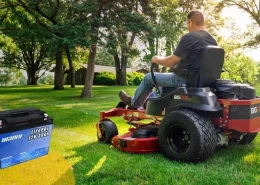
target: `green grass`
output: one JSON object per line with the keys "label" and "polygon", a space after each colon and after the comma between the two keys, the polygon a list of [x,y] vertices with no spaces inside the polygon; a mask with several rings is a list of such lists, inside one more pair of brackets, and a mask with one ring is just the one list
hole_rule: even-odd
{"label": "green grass", "polygon": [[[230,146],[214,153],[214,155],[207,161],[197,164],[190,164],[171,161],[162,156],[160,153],[139,155],[135,154],[123,153],[115,149],[108,145],[101,144],[97,142],[95,125],[99,118],[99,112],[103,110],[107,110],[116,106],[119,100],[118,95],[119,90],[124,89],[132,95],[136,87],[107,87],[97,86],[93,87],[93,98],[89,99],[80,99],[76,97],[80,95],[82,90],[82,86],[72,89],[67,86],[65,90],[61,91],[54,91],[52,86],[40,86],[30,87],[0,87],[0,100],[2,109],[13,109],[25,107],[37,107],[47,112],[49,116],[54,118],[54,127],[51,140],[51,151],[61,154],[70,162],[73,167],[77,185],[101,184],[126,185],[138,184],[142,185],[149,184],[168,184],[183,185],[188,184],[209,185],[216,185],[220,184],[235,185],[260,184],[260,135],[251,145],[245,146]],[[121,117],[114,119],[119,129],[119,133],[127,132],[128,126]],[[260,94],[260,88],[257,88],[258,94]]]}

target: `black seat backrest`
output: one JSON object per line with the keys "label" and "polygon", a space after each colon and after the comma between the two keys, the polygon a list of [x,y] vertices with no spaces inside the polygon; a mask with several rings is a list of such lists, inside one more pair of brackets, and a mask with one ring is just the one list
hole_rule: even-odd
{"label": "black seat backrest", "polygon": [[[221,74],[224,61],[224,55],[225,53],[223,48],[216,46],[207,46],[202,52],[199,58],[198,59],[201,65],[200,69],[198,69],[198,70],[193,78],[194,79],[194,83],[190,84],[191,86],[196,87],[209,87],[211,83],[217,79],[219,79]],[[189,83],[189,78],[188,81]]]}
{"label": "black seat backrest", "polygon": [[[223,49],[217,46],[208,46],[202,50],[199,57],[195,62],[201,66],[197,69],[190,70],[188,69],[173,69],[172,72],[179,75],[185,75],[187,78],[187,84],[184,84],[188,87],[210,87],[211,83],[220,78],[224,61],[224,54],[225,54]],[[166,94],[173,91],[174,90],[176,90],[176,87],[163,87],[162,90],[162,94]]]}

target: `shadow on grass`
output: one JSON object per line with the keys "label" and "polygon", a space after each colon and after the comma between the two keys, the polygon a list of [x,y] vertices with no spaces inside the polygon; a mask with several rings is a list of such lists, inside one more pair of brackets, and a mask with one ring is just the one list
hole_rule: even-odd
{"label": "shadow on grass", "polygon": [[[252,153],[259,153],[260,151],[254,144],[250,146],[232,146],[227,148],[223,148],[218,151],[208,160],[197,164],[177,162],[166,159],[161,153],[145,154],[136,154],[124,153],[108,145],[96,142],[72,149],[76,153],[72,156],[67,157],[67,159],[80,158],[78,162],[73,165],[75,177],[76,177],[76,184],[155,184],[159,183],[163,184],[167,184],[180,181],[179,184],[185,184],[186,180],[193,182],[189,184],[203,184],[207,183],[210,184],[210,180],[220,182],[216,184],[222,184],[228,181],[232,184],[243,181],[245,182],[256,183],[256,178],[259,173],[259,169],[246,161],[245,158]],[[232,177],[229,175],[235,173],[240,174]]]}

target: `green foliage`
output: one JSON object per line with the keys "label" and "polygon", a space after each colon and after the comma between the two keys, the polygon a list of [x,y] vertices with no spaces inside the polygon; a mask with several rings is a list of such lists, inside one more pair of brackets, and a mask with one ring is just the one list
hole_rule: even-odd
{"label": "green foliage", "polygon": [[[49,70],[52,62],[49,55],[50,42],[45,33],[38,24],[33,21],[33,17],[25,11],[20,7],[13,7],[7,11],[9,12],[6,18],[1,22],[0,31],[4,34],[0,39],[0,43],[2,46],[3,55],[1,58],[1,65],[5,67],[10,67],[25,70],[29,75],[28,84],[35,85],[39,76],[40,71]],[[7,1],[5,5],[9,5]]]}
{"label": "green foliage", "polygon": [[230,40],[219,37],[218,40],[219,45],[225,50],[224,66],[223,67],[225,72],[221,73],[221,78],[226,79],[230,79],[236,82],[244,83],[248,83],[252,85],[256,85],[259,84],[259,79],[257,78],[259,74],[259,64],[249,57],[243,55],[243,50],[240,49],[242,45],[235,40]]}
{"label": "green foliage", "polygon": [[260,25],[260,1],[258,0],[235,0],[237,1],[231,0],[221,0],[218,6],[222,8],[226,6],[234,6],[240,9],[248,14],[254,22],[248,29],[250,30],[246,33],[243,33],[243,40],[247,40],[248,41],[244,44],[250,47],[255,47],[259,46],[260,42],[260,38],[259,31],[255,31],[259,29]]}
{"label": "green foliage", "polygon": [[[55,88],[59,89],[63,89],[63,70],[65,69],[62,65],[62,51],[65,47],[74,52],[76,47],[81,47],[85,49],[92,43],[91,38],[90,27],[91,23],[97,21],[93,18],[96,13],[98,3],[94,0],[85,0],[80,2],[76,0],[68,1],[61,1],[51,0],[47,2],[42,0],[32,1],[18,1],[5,1],[1,2],[0,19],[1,21],[0,32],[13,39],[19,50],[18,54],[11,53],[9,52],[5,53],[5,61],[12,62],[12,65],[25,68],[28,74],[29,84],[36,84],[39,77],[39,70],[48,70],[56,56],[56,64],[55,73],[57,73],[55,80]],[[75,64],[75,70],[79,65]],[[86,61],[81,61],[82,63]]]}
{"label": "green foliage", "polygon": [[130,72],[128,73],[127,74],[127,81],[128,85],[139,85],[143,79],[145,75],[142,73],[134,72]]}
{"label": "green foliage", "polygon": [[1,86],[6,85],[4,86],[9,85],[24,85],[26,84],[26,80],[24,76],[20,70],[8,68],[0,68],[0,84]]}
{"label": "green foliage", "polygon": [[95,74],[94,83],[93,81],[94,85],[114,85],[116,84],[115,81],[116,78],[114,73],[110,72],[103,71],[105,72],[99,72],[96,76]]}
{"label": "green foliage", "polygon": [[239,54],[229,57],[227,57],[224,63],[224,68],[225,72],[222,73],[221,78],[228,79],[230,79],[236,82],[244,83],[248,83],[254,85],[256,85],[258,82],[257,76],[259,73],[259,67],[257,67],[257,63],[255,62],[249,57]]}
{"label": "green foliage", "polygon": [[128,59],[138,56],[140,52],[134,48],[134,42],[137,37],[141,37],[143,33],[148,30],[148,22],[146,17],[143,13],[144,8],[138,5],[144,2],[136,1],[117,1],[117,3],[107,3],[107,10],[105,13],[106,18],[104,22],[105,28],[103,33],[104,37],[103,43],[108,52],[114,57],[115,62],[115,66],[117,70],[116,77],[116,84],[126,85],[126,77],[125,70],[127,66],[131,66],[128,63]]}
{"label": "green foliage", "polygon": [[[94,85],[114,85],[116,84],[115,79],[115,74],[111,72],[101,72],[96,75],[95,76],[94,81]],[[127,80],[127,84],[130,85],[139,85],[143,79],[144,78],[144,74],[143,73],[133,72],[128,72],[126,76]]]}
{"label": "green foliage", "polygon": [[0,72],[0,82],[1,86],[9,84],[7,83],[11,81],[11,77],[8,70],[3,70],[1,71]]}
{"label": "green foliage", "polygon": [[19,80],[18,84],[21,85],[26,85],[27,84],[27,80],[25,76],[21,76],[23,77],[19,78]]}
{"label": "green foliage", "polygon": [[[88,50],[83,47],[77,47],[75,48],[70,50],[71,57],[73,62],[73,66],[75,70],[76,71],[81,68],[82,68],[82,64],[86,63],[87,60],[89,55],[89,50]],[[65,68],[65,69],[69,69],[69,63],[67,58],[64,58],[63,63],[63,64]]]}
{"label": "green foliage", "polygon": [[[186,14],[182,8],[178,1],[172,0],[170,1],[158,0],[151,3],[146,3],[148,4],[143,3],[142,6],[148,8],[152,10],[143,12],[148,18],[149,23],[148,24],[148,30],[142,38],[143,42],[148,44],[146,54],[142,57],[143,62],[150,64],[151,58],[155,55],[167,55],[167,56],[171,55],[173,51],[176,47],[181,37],[186,29]],[[139,66],[144,64],[139,64]]]}
{"label": "green foliage", "polygon": [[106,51],[105,48],[101,48],[97,53],[96,58],[96,63],[97,65],[110,66],[114,66],[114,61],[113,56]]}
{"label": "green foliage", "polygon": [[49,74],[47,75],[42,77],[37,81],[41,84],[45,84],[52,85],[54,84],[54,79],[53,75]]}

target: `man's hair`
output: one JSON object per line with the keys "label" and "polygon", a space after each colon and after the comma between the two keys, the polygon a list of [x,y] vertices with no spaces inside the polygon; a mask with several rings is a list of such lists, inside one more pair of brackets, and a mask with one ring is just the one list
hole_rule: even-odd
{"label": "man's hair", "polygon": [[194,10],[190,11],[187,15],[187,20],[191,20],[195,25],[199,26],[203,26],[204,24],[204,17],[203,13],[199,10]]}

